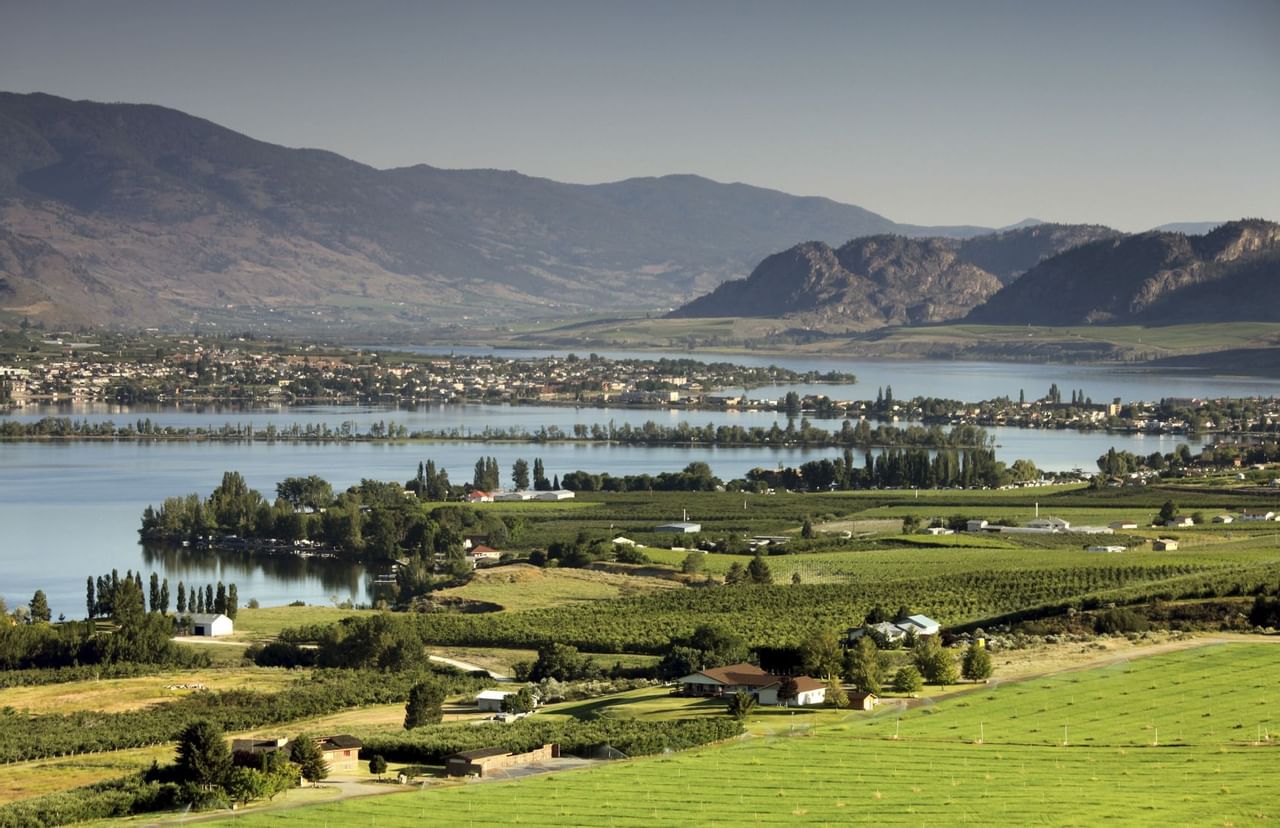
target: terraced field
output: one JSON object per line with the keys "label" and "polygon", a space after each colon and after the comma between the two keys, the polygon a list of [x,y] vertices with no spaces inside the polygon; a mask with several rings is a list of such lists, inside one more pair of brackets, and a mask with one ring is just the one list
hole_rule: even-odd
{"label": "terraced field", "polygon": [[336,823],[416,826],[441,819],[455,825],[707,825],[1031,825],[1241,825],[1280,820],[1274,780],[1280,776],[1280,717],[1273,706],[1280,681],[1280,648],[1273,643],[1204,647],[1023,683],[992,687],[900,713],[893,709],[788,735],[751,738],[691,752],[506,783],[446,785],[434,790],[283,811],[242,814],[233,821],[242,827]]}

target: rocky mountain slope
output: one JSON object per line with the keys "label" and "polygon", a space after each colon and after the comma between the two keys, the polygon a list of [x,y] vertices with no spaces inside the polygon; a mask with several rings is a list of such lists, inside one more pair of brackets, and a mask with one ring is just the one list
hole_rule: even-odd
{"label": "rocky mountain slope", "polygon": [[1071,325],[1097,323],[1154,323],[1280,320],[1280,225],[1257,219],[1229,222],[1202,236],[1157,231],[1102,240],[1073,248],[1041,263],[968,314],[969,321],[1008,324]]}
{"label": "rocky mountain slope", "polygon": [[879,235],[854,239],[836,250],[821,242],[808,242],[764,259],[747,279],[727,282],[708,294],[674,311],[672,317],[795,316],[807,324],[855,329],[959,319],[1042,259],[1084,242],[1117,236],[1115,231],[1096,225],[1037,224],[963,240]]}
{"label": "rocky mountain slope", "polygon": [[423,165],[382,171],[328,152],[272,146],[178,111],[155,106],[77,102],[51,96],[0,94],[0,228],[5,232],[0,309],[50,320],[153,324],[197,319],[313,315],[336,321],[359,318],[415,324],[474,313],[487,319],[615,308],[668,308],[747,271],[761,257],[799,238],[839,239],[870,232],[972,236],[982,228],[921,228],[897,223],[856,206],[690,176],[634,179],[602,185],[572,185],[497,170],[444,170]]}

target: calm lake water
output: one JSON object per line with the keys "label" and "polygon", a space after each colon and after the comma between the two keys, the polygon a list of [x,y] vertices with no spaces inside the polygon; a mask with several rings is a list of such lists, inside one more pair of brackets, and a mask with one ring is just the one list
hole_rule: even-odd
{"label": "calm lake water", "polygon": [[[243,602],[255,597],[266,606],[292,601],[367,600],[366,575],[362,567],[237,555],[148,555],[138,543],[136,531],[142,509],[171,495],[210,492],[226,469],[242,471],[250,485],[270,494],[279,479],[317,473],[342,488],[364,479],[407,480],[421,460],[433,459],[458,482],[469,479],[477,456],[493,455],[505,471],[518,458],[542,457],[549,475],[580,469],[621,475],[679,469],[691,461],[705,461],[723,478],[739,477],[752,467],[797,463],[834,454],[834,449],[701,449],[445,442],[418,444],[164,444],[75,442],[0,444],[0,592],[11,607],[44,588],[55,615],[84,616],[84,578],[117,568],[159,572],[171,582],[236,582]],[[1277,385],[1259,380],[1125,372],[1104,368],[986,363],[864,362],[733,357],[737,361],[856,372],[861,382],[853,387],[813,387],[834,397],[873,398],[876,385],[890,384],[899,398],[920,394],[971,399],[1017,394],[1020,387],[1039,397],[1051,382],[1098,398],[1157,399],[1163,396],[1271,395]],[[160,425],[215,426],[225,423],[323,423],[394,421],[410,428],[482,430],[486,426],[535,428],[553,424],[569,430],[575,423],[674,423],[766,425],[780,419],[774,412],[695,412],[466,405],[398,409],[338,406],[246,409],[211,406],[192,408],[89,406],[24,409],[9,416],[26,421],[50,414],[123,422],[147,416]],[[1112,446],[1145,454],[1171,450],[1187,439],[994,428],[1000,459],[1030,458],[1044,469],[1093,468],[1094,460]]]}

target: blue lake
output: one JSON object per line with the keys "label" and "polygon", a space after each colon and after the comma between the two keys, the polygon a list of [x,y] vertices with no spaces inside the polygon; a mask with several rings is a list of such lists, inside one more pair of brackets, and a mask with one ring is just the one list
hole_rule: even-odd
{"label": "blue lake", "polygon": [[[233,556],[148,557],[136,539],[141,509],[174,494],[209,493],[225,470],[240,470],[251,485],[269,493],[284,476],[318,474],[342,488],[366,478],[406,481],[421,460],[433,459],[457,481],[469,479],[477,456],[493,455],[505,470],[518,458],[542,457],[549,475],[581,469],[618,475],[675,470],[693,461],[706,461],[721,478],[739,477],[752,467],[798,463],[835,454],[833,449],[726,449],[644,448],[601,445],[438,442],[434,443],[276,444],[67,442],[0,444],[0,593],[12,608],[39,588],[47,592],[55,615],[83,616],[85,576],[115,569],[155,570],[174,582],[237,582],[242,600],[256,598],[266,606],[293,601],[366,600],[366,576],[362,567]],[[880,362],[691,355],[808,369],[855,371],[861,380],[855,387],[814,386],[811,390],[841,398],[874,398],[877,385],[891,385],[897,398],[922,394],[975,400],[1026,391],[1038,397],[1055,381],[1065,390],[1079,388],[1095,398],[1156,399],[1165,396],[1271,395],[1277,387],[1274,381],[1121,371],[1092,367],[975,363]],[[698,412],[489,405],[427,406],[405,409],[358,406],[241,409],[237,407],[89,406],[27,408],[6,416],[28,420],[52,414],[121,423],[147,416],[160,425],[215,427],[225,423],[324,423],[393,421],[414,429],[482,429],[604,423],[729,423],[763,425],[786,420],[771,412]],[[1096,458],[1111,446],[1145,454],[1172,451],[1183,438],[993,428],[1000,459],[1029,458],[1045,469],[1093,468]]]}

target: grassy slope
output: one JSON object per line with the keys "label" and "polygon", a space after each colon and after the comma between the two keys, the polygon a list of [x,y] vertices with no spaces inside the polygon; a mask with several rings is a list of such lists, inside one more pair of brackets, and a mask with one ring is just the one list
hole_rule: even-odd
{"label": "grassy slope", "polygon": [[[892,712],[870,717],[855,713],[842,723],[800,728],[796,735],[748,739],[678,755],[647,758],[569,774],[485,785],[451,785],[440,790],[238,817],[240,825],[314,824],[323,821],[392,826],[418,824],[425,814],[445,815],[455,824],[612,825],[868,824],[883,825],[958,824],[1243,824],[1274,818],[1274,778],[1280,768],[1276,747],[1251,744],[1259,732],[1280,730],[1280,719],[1267,702],[1280,674],[1273,645],[1226,645],[1175,653],[953,697],[906,713],[898,724]],[[1062,725],[1069,725],[1068,747],[1062,745]]]}
{"label": "grassy slope", "polygon": [[174,701],[197,691],[186,689],[169,689],[170,685],[189,684],[202,684],[210,690],[251,689],[270,693],[298,680],[304,673],[268,668],[221,670],[177,670],[130,678],[75,681],[44,685],[8,688],[0,691],[0,707],[9,707],[32,714],[65,713],[90,710],[117,713]]}

